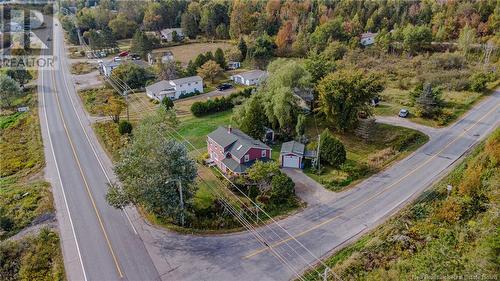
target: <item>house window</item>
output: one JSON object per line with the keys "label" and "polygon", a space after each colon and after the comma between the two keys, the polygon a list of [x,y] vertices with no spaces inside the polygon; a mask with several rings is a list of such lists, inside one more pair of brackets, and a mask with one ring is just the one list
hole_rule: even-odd
{"label": "house window", "polygon": [[249,160],[249,156],[247,153],[244,157],[244,162],[248,162]]}
{"label": "house window", "polygon": [[261,152],[261,156],[264,157],[266,157],[267,153],[266,154],[266,150],[262,150]]}
{"label": "house window", "polygon": [[188,83],[188,86],[191,86],[191,83]]}
{"label": "house window", "polygon": [[182,92],[181,90],[181,94],[186,94],[186,90],[183,90]]}

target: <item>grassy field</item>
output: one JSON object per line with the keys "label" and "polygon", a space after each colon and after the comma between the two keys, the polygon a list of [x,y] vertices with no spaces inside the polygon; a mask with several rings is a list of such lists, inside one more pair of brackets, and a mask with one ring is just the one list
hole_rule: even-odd
{"label": "grassy field", "polygon": [[6,112],[0,116],[0,152],[2,165],[0,167],[0,280],[65,280],[62,256],[60,248],[58,234],[50,230],[42,230],[40,233],[22,237],[16,241],[6,240],[10,237],[18,233],[38,218],[45,215],[54,213],[53,200],[49,183],[43,180],[42,169],[45,165],[38,113],[36,96],[34,88],[28,88],[24,95],[20,97],[14,102],[15,106],[29,106],[31,111],[23,113]]}
{"label": "grassy field", "polygon": [[93,115],[99,115],[99,107],[105,104],[109,96],[115,95],[116,94],[113,89],[103,88],[98,88],[96,89],[90,89],[79,91],[78,93],[80,97],[87,112]]}
{"label": "grassy field", "polygon": [[[339,63],[340,68],[344,67],[350,69],[354,66],[363,70],[379,74],[385,85],[386,89],[381,93],[382,103],[375,110],[375,114],[396,116],[401,108],[409,109],[411,121],[434,127],[439,127],[449,125],[471,108],[473,104],[489,93],[499,85],[498,74],[495,81],[488,84],[488,89],[481,93],[469,91],[470,78],[473,74],[485,71],[482,63],[472,59],[467,60],[458,53],[437,53],[412,56],[387,54],[376,50],[376,48],[370,48],[363,50],[350,50]],[[429,83],[434,87],[440,87],[442,91],[442,113],[434,119],[426,119],[420,118],[415,115],[417,111],[410,97],[410,91],[421,83]],[[444,65],[452,65],[447,67]]]}
{"label": "grassy field", "polygon": [[[444,179],[393,218],[356,242],[326,259],[325,264],[343,280],[405,280],[448,279],[465,280],[480,276],[484,280],[496,280],[498,275],[498,254],[499,248],[498,231],[500,224],[498,209],[500,202],[499,192],[500,174],[499,165],[500,153],[500,130],[497,130],[487,141],[476,149]],[[306,280],[323,280],[314,272],[309,272],[304,276]],[[454,188],[448,197],[446,187],[450,183]],[[319,271],[323,272],[324,268],[320,266]],[[329,280],[335,280],[331,274]]]}
{"label": "grassy field", "polygon": [[176,46],[157,49],[154,51],[159,51],[168,50],[172,51],[175,60],[179,61],[183,64],[187,64],[190,60],[194,60],[199,54],[204,53],[210,51],[214,54],[218,47],[224,51],[231,48],[233,46],[229,43],[221,42],[216,42],[212,43],[208,42],[209,43],[194,43]]}
{"label": "grassy field", "polygon": [[435,119],[426,119],[416,116],[415,113],[417,109],[411,101],[409,91],[407,91],[395,88],[387,88],[380,95],[382,100],[379,106],[374,109],[375,115],[390,116],[397,116],[400,109],[404,108],[409,110],[410,114],[408,118],[412,121],[421,124],[434,127],[438,127],[445,126],[456,120],[474,105],[478,101],[484,96],[484,94],[470,91],[444,91],[442,97],[444,103],[443,112],[445,115],[441,118]]}
{"label": "grassy field", "polygon": [[91,72],[97,69],[96,66],[90,63],[84,62],[76,62],[71,65],[71,73],[77,75],[86,74]]}
{"label": "grassy field", "polygon": [[[361,180],[370,176],[378,172],[397,160],[401,159],[422,145],[428,140],[427,136],[419,132],[406,128],[376,123],[375,135],[367,142],[351,133],[347,134],[341,134],[332,132],[345,146],[347,154],[347,161],[339,169],[335,169],[327,165],[323,165],[322,171],[319,175],[309,167],[304,170],[306,174],[329,189],[335,191],[340,191],[355,184]],[[311,140],[317,138],[317,132],[312,120],[309,120],[306,133]],[[318,121],[318,131],[322,132],[326,125],[322,121]]]}

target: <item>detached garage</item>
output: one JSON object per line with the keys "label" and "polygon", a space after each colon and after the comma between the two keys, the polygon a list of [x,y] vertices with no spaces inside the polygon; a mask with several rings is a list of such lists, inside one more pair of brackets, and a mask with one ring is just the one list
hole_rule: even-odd
{"label": "detached garage", "polygon": [[302,168],[303,166],[304,152],[305,148],[304,144],[294,141],[288,141],[290,142],[283,143],[281,149],[280,156],[281,166],[285,168]]}

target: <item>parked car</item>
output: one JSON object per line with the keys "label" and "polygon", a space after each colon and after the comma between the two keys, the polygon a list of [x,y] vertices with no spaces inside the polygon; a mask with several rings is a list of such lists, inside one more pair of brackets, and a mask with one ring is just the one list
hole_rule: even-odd
{"label": "parked car", "polygon": [[116,58],[115,56],[113,60],[116,62],[120,62],[122,59],[122,58],[117,56]]}
{"label": "parked car", "polygon": [[401,109],[399,112],[399,117],[404,118],[405,118],[409,115],[409,111],[406,109]]}
{"label": "parked car", "polygon": [[125,57],[129,55],[130,54],[126,51],[124,51],[118,54],[120,55],[117,56],[121,57]]}
{"label": "parked car", "polygon": [[140,60],[141,59],[140,55],[136,54],[131,54],[129,55],[132,60]]}
{"label": "parked car", "polygon": [[222,91],[229,89],[233,87],[233,85],[225,83],[221,84],[216,87],[217,90]]}

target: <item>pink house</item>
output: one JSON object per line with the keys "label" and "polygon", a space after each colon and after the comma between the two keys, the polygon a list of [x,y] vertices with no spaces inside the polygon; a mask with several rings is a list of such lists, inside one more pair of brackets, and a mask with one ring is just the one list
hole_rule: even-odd
{"label": "pink house", "polygon": [[207,148],[209,156],[219,168],[222,172],[226,173],[241,174],[257,160],[266,161],[271,158],[271,148],[260,141],[254,139],[237,129],[227,128],[223,127],[219,127],[207,136]]}

